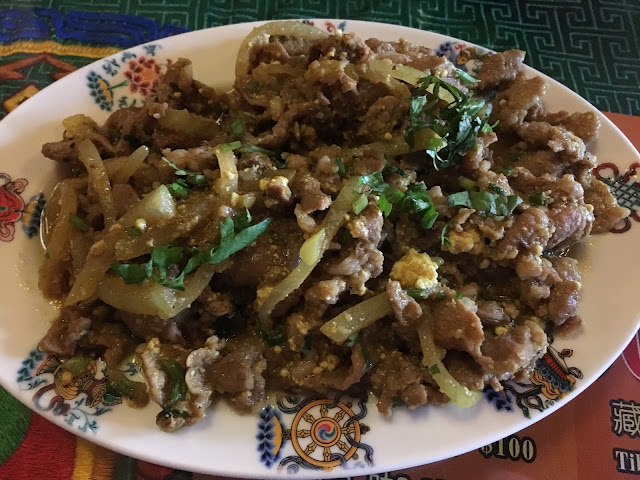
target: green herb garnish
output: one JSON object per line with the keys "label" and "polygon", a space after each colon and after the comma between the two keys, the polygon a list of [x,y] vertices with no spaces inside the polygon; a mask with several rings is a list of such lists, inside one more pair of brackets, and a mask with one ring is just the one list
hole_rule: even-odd
{"label": "green herb garnish", "polygon": [[269,330],[265,329],[261,331],[262,337],[266,343],[270,346],[278,346],[284,344],[286,338],[285,325],[281,324]]}
{"label": "green herb garnish", "polygon": [[183,169],[178,166],[164,157],[162,157],[162,160],[173,168],[177,177],[179,177],[176,181],[168,185],[169,192],[176,198],[183,198],[187,196],[189,192],[190,186],[200,187],[208,185],[208,180],[204,174],[200,172],[195,172]]}
{"label": "green herb garnish", "polygon": [[[410,123],[405,133],[405,139],[410,146],[414,146],[414,135],[417,130],[429,128],[439,136],[430,139],[426,151],[431,158],[436,169],[449,167],[459,163],[464,155],[474,147],[479,133],[488,133],[492,131],[492,126],[488,124],[488,119],[491,112],[491,105],[482,99],[473,98],[436,76],[430,75],[419,80],[418,85],[412,92],[409,115]],[[454,98],[451,103],[443,105],[439,95],[441,90],[445,90]]]}
{"label": "green herb garnish", "polygon": [[338,167],[338,173],[340,177],[345,177],[347,173],[343,161],[341,157],[336,157],[335,161]]}
{"label": "green herb garnish", "polygon": [[532,204],[544,206],[551,204],[554,200],[552,197],[545,192],[539,192],[529,197],[529,202]]}
{"label": "green herb garnish", "polygon": [[516,195],[505,195],[488,192],[463,191],[449,195],[447,201],[450,206],[463,206],[474,209],[480,212],[501,216],[506,216],[511,215],[516,206],[522,203],[522,199]]}
{"label": "green herb garnish", "polygon": [[87,232],[89,229],[89,227],[87,223],[75,214],[71,213],[68,218],[70,224],[77,229],[83,232]]}
{"label": "green herb garnish", "polygon": [[234,137],[237,138],[241,137],[244,134],[245,130],[244,123],[242,119],[236,119],[230,124],[231,131]]}
{"label": "green herb garnish", "polygon": [[170,184],[167,187],[171,195],[175,198],[179,199],[187,197],[189,193],[189,186],[186,181],[180,178],[177,181]]}
{"label": "green herb garnish", "polygon": [[135,284],[140,283],[151,276],[153,272],[153,266],[150,261],[143,264],[115,264],[111,265],[111,269],[122,278],[125,284]]}
{"label": "green herb garnish", "polygon": [[506,194],[505,190],[498,186],[492,183],[489,183],[488,187],[491,191],[500,195],[506,195]]}
{"label": "green herb garnish", "polygon": [[439,374],[440,372],[440,370],[437,364],[434,364],[429,367],[429,371],[431,374],[432,375]]}
{"label": "green herb garnish", "polygon": [[135,226],[131,226],[126,228],[125,227],[125,232],[130,236],[137,236],[141,235],[142,232],[136,227]]}
{"label": "green herb garnish", "polygon": [[389,215],[394,207],[401,212],[417,216],[422,226],[427,230],[432,227],[438,215],[432,202],[429,196],[424,182],[416,183],[409,186],[405,192],[389,186],[384,180],[383,175],[379,172],[360,177],[359,182],[367,187],[370,193],[379,195],[377,206],[385,216]]}
{"label": "green herb garnish", "polygon": [[478,80],[463,70],[459,69],[456,69],[456,74],[459,79],[464,83],[471,85],[472,85],[478,82]]}
{"label": "green herb garnish", "polygon": [[249,80],[251,81],[247,82],[247,86],[248,90],[252,93],[257,93],[260,91],[260,87],[259,83],[255,80]]}
{"label": "green herb garnish", "polygon": [[365,363],[365,368],[371,368],[372,364],[372,360],[365,341],[363,336],[360,331],[348,337],[345,343],[346,346],[351,348],[358,344],[360,345],[361,350]]}
{"label": "green herb garnish", "polygon": [[161,368],[168,377],[170,388],[170,398],[169,403],[172,405],[179,401],[186,399],[187,389],[185,378],[186,370],[175,359],[169,358],[165,358],[159,361]]}
{"label": "green herb garnish", "polygon": [[405,293],[409,296],[415,299],[426,299],[428,296],[428,290],[424,289],[416,288],[405,289]]}
{"label": "green herb garnish", "polygon": [[441,246],[449,245],[453,245],[449,239],[446,235],[446,233],[450,227],[453,223],[454,219],[452,217],[443,227],[440,237],[441,242]]}
{"label": "green herb garnish", "polygon": [[227,218],[220,225],[221,238],[219,244],[211,249],[199,251],[195,249],[188,253],[190,256],[184,269],[176,278],[167,281],[167,270],[185,259],[185,253],[182,247],[167,245],[152,248],[149,262],[142,264],[114,264],[110,267],[114,272],[121,276],[126,284],[132,284],[139,283],[149,278],[164,286],[184,291],[184,280],[185,276],[204,264],[214,265],[222,262],[238,251],[253,243],[266,230],[273,219],[268,218],[257,224],[251,225],[251,217],[248,210],[235,219]]}
{"label": "green herb garnish", "polygon": [[286,167],[286,160],[285,155],[287,158],[289,154],[285,153],[279,156],[276,152],[251,144],[244,144],[238,148],[239,152],[244,153],[261,153],[267,156],[273,162],[274,162],[277,168],[282,168]]}
{"label": "green herb garnish", "polygon": [[402,169],[402,168],[387,161],[386,166],[385,164],[384,170],[386,170],[397,174],[405,178],[409,175]]}

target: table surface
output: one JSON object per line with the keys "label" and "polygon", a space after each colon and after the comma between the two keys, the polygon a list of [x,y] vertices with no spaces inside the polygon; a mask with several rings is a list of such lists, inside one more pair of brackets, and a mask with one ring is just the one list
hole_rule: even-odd
{"label": "table surface", "polygon": [[[406,0],[325,2],[310,0],[132,0],[14,1],[0,0],[0,119],[51,82],[96,59],[134,45],[181,32],[231,23],[282,18],[338,18],[381,21],[426,29],[464,39],[494,49],[520,48],[528,52],[527,63],[572,88],[601,110],[632,140],[637,149],[640,145],[640,0],[538,1],[430,0],[415,2]],[[637,336],[627,350],[593,386],[559,411],[513,436],[458,457],[422,467],[368,476],[369,480],[441,479],[446,480],[478,479],[625,479],[640,474],[640,360]],[[0,479],[211,479],[216,478],[156,466],[113,453],[60,429],[38,415],[34,414],[0,387]],[[531,454],[526,458],[517,452],[526,443]]]}

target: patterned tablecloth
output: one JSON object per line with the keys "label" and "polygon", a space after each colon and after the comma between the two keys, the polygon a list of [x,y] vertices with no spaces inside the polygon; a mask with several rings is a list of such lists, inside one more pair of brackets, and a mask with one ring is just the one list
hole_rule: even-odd
{"label": "patterned tablecloth", "polygon": [[[308,0],[72,0],[24,0],[16,1],[0,0],[0,118],[50,83],[96,59],[134,45],[181,32],[223,24],[277,18],[350,18],[408,25],[454,36],[498,50],[515,47],[528,51],[527,63],[567,85],[606,113],[639,148],[640,131],[640,0],[524,0],[504,2],[493,0],[394,0],[327,2]],[[640,352],[637,336],[620,359],[586,392],[558,412],[521,432],[462,456],[423,467],[367,476],[367,480],[390,479],[570,479],[622,479],[640,475]],[[0,388],[0,480],[36,479],[67,480],[92,479],[194,479],[215,478],[156,466],[105,450],[66,432],[29,410]],[[564,370],[557,361],[557,374],[566,380],[580,372]],[[632,197],[638,202],[640,187],[631,181]],[[624,228],[639,228],[630,219]],[[505,403],[502,408],[518,408],[514,403]],[[562,351],[561,356],[570,357],[571,351]]]}

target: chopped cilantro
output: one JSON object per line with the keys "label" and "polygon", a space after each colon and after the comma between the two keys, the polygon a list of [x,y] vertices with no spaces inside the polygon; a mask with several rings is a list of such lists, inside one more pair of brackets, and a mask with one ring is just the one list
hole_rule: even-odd
{"label": "chopped cilantro", "polygon": [[186,399],[187,389],[185,378],[185,368],[180,365],[174,358],[165,358],[160,361],[161,368],[168,377],[170,388],[170,397],[169,404],[172,405],[179,401]]}
{"label": "chopped cilantro", "polygon": [[509,176],[513,171],[513,169],[511,168],[504,168],[499,172],[506,176]]}
{"label": "chopped cilantro", "polygon": [[411,297],[415,299],[423,299],[427,298],[429,292],[425,289],[415,288],[405,289],[406,294]]}
{"label": "chopped cilantro", "polygon": [[357,332],[348,337],[345,343],[346,346],[351,348],[358,344],[360,345],[361,350],[365,363],[366,369],[371,368],[372,362],[370,354],[362,333],[363,332]]}
{"label": "chopped cilantro", "polygon": [[489,183],[488,188],[495,193],[496,193],[500,195],[506,195],[506,194],[505,190],[498,186],[492,183]]}
{"label": "chopped cilantro", "polygon": [[532,204],[545,206],[551,204],[554,200],[552,197],[545,192],[539,192],[529,197],[529,202]]}
{"label": "chopped cilantro", "polygon": [[452,224],[454,220],[452,217],[445,225],[444,225],[440,236],[441,242],[441,246],[449,245],[453,245],[449,239],[446,235],[446,233]]}
{"label": "chopped cilantro", "polygon": [[279,155],[275,152],[252,144],[244,144],[238,148],[239,152],[244,153],[261,153],[269,157],[270,160],[275,163],[277,168],[286,168],[286,158],[291,154],[285,153]]}
{"label": "chopped cilantro", "polygon": [[168,268],[182,260],[183,256],[183,248],[178,246],[166,245],[167,246],[154,247],[151,252],[151,259],[154,265],[160,268],[164,269]]}
{"label": "chopped cilantro", "polygon": [[248,209],[244,208],[246,209],[241,213],[235,217],[234,228],[238,231],[243,230],[251,226],[252,220],[252,216]]}
{"label": "chopped cilantro", "polygon": [[269,346],[278,346],[284,344],[286,338],[285,325],[281,324],[269,330],[264,329],[261,333],[264,340]]}
{"label": "chopped cilantro", "polygon": [[434,364],[429,367],[429,371],[431,374],[432,375],[439,374],[440,372],[440,370],[437,364]]}
{"label": "chopped cilantro", "polygon": [[107,378],[107,392],[113,395],[123,397],[127,397],[143,404],[145,404],[148,399],[147,389],[144,383],[134,381],[127,377],[123,371],[115,368],[106,368],[105,375]]}
{"label": "chopped cilantro", "polygon": [[255,80],[249,80],[251,81],[247,82],[247,86],[248,90],[252,93],[257,93],[260,91],[260,87],[259,83]]}
{"label": "chopped cilantro", "polygon": [[267,229],[271,222],[270,217],[257,224],[250,225],[251,219],[249,212],[244,212],[235,219],[228,218],[220,224],[221,238],[219,244],[211,249],[199,251],[195,249],[189,253],[190,257],[183,271],[175,278],[167,281],[167,270],[184,259],[185,253],[182,247],[167,245],[152,248],[149,262],[142,264],[114,264],[110,267],[114,272],[121,276],[126,284],[139,283],[149,278],[164,286],[184,291],[184,280],[185,276],[202,265],[208,264],[213,265],[221,262],[252,243]]}
{"label": "chopped cilantro", "polygon": [[87,232],[89,229],[89,227],[86,222],[79,217],[75,214],[71,213],[68,218],[70,224],[77,229],[83,232]]}
{"label": "chopped cilantro", "polygon": [[511,162],[517,162],[523,155],[523,153],[519,152],[513,152],[509,154],[509,157],[508,157]]}
{"label": "chopped cilantro", "polygon": [[138,236],[142,233],[138,228],[134,227],[136,226],[126,227],[125,232],[130,236]]}
{"label": "chopped cilantro", "polygon": [[[240,153],[262,153],[266,155],[271,158],[273,157],[277,157],[276,153],[270,150],[251,144],[245,144],[234,148],[239,148]],[[239,143],[238,141],[233,143]]]}
{"label": "chopped cilantro", "polygon": [[111,265],[111,269],[122,278],[125,284],[133,284],[140,283],[151,276],[153,272],[153,266],[150,261],[143,264],[115,264]]}
{"label": "chopped cilantro", "polygon": [[499,121],[497,121],[493,123],[495,124],[490,125],[489,123],[484,123],[480,129],[480,132],[483,133],[487,134],[492,132],[499,123]]}
{"label": "chopped cilantro", "polygon": [[[427,128],[433,130],[438,136],[430,139],[426,152],[431,157],[435,169],[453,166],[461,161],[462,157],[476,145],[477,137],[480,132],[490,132],[492,127],[488,125],[488,119],[491,112],[491,105],[482,99],[472,98],[439,77],[429,75],[419,80],[418,85],[412,92],[409,115],[410,123],[405,132],[405,139],[409,145],[413,147],[415,131]],[[447,105],[443,106],[439,95],[441,90],[446,90],[454,100]]]}
{"label": "chopped cilantro", "polygon": [[393,207],[393,203],[383,194],[381,194],[377,203],[377,205],[380,210],[384,216],[384,217],[388,217],[391,212]]}
{"label": "chopped cilantro", "polygon": [[387,162],[384,168],[384,169],[397,174],[403,177],[404,178],[408,177],[408,174],[401,168],[393,163]]}
{"label": "chopped cilantro", "polygon": [[175,198],[179,199],[187,197],[189,192],[189,187],[185,180],[180,178],[177,181],[170,184],[167,187],[171,195]]}
{"label": "chopped cilantro", "polygon": [[208,180],[204,174],[200,172],[194,172],[180,168],[174,163],[162,156],[162,160],[172,167],[175,171],[176,176],[179,177],[176,181],[168,185],[168,188],[171,194],[176,198],[183,198],[187,196],[189,192],[190,185],[198,187],[206,186],[208,184]]}
{"label": "chopped cilantro", "polygon": [[463,191],[452,194],[447,199],[449,206],[464,206],[482,212],[500,216],[506,216],[511,214],[518,204],[522,203],[522,199],[516,195],[505,195],[486,192]]}
{"label": "chopped cilantro", "polygon": [[378,194],[384,193],[384,192],[388,186],[384,180],[383,175],[379,172],[374,172],[374,173],[367,175],[360,176],[359,183],[366,186],[370,188],[371,193]]}
{"label": "chopped cilantro", "polygon": [[157,414],[157,420],[167,420],[171,418],[187,418],[189,415],[187,411],[173,409],[166,407]]}
{"label": "chopped cilantro", "polygon": [[438,215],[432,202],[429,196],[424,182],[422,182],[410,185],[405,192],[389,186],[384,180],[383,175],[379,172],[360,177],[360,183],[368,187],[371,193],[379,195],[379,199],[377,205],[385,216],[389,215],[394,207],[400,212],[407,213],[417,216],[422,226],[427,230],[432,227]]}
{"label": "chopped cilantro", "polygon": [[230,128],[231,126],[231,131],[234,137],[237,138],[241,137],[244,134],[245,130],[244,123],[242,119],[236,119],[231,123]]}
{"label": "chopped cilantro", "polygon": [[457,299],[461,299],[463,298],[463,294],[459,291],[457,291],[456,290],[455,295]]}
{"label": "chopped cilantro", "polygon": [[338,173],[340,177],[345,177],[347,173],[343,162],[341,157],[336,157],[335,161],[338,167]]}
{"label": "chopped cilantro", "polygon": [[400,199],[393,203],[397,204],[399,211],[417,215],[420,219],[422,226],[426,229],[430,229],[433,225],[438,215],[432,202],[429,196],[424,182],[411,184]]}
{"label": "chopped cilantro", "polygon": [[464,83],[471,85],[472,85],[478,82],[478,80],[476,79],[468,73],[463,70],[459,69],[456,69],[456,74],[459,79]]}

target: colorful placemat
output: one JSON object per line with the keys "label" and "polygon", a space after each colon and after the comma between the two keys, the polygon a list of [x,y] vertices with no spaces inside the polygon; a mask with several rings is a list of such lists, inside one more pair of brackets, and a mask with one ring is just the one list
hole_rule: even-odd
{"label": "colorful placemat", "polygon": [[[278,18],[345,18],[382,21],[433,30],[499,50],[514,47],[528,50],[528,63],[575,90],[607,114],[639,148],[640,144],[640,117],[629,115],[640,115],[640,4],[637,0],[603,1],[494,1],[429,0],[413,2],[407,0],[328,2],[305,0],[195,0],[32,1],[11,2],[0,0],[0,118],[50,83],[92,61],[130,46],[190,30],[230,23]],[[540,479],[625,479],[640,475],[640,355],[636,337],[619,360],[585,393],[551,416],[514,435],[461,456],[426,466],[367,476],[367,480],[387,480]],[[219,479],[157,466],[108,451],[59,428],[28,409],[0,388],[0,479],[104,480],[111,479]],[[506,402],[502,408],[519,408]]]}
{"label": "colorful placemat", "polygon": [[640,3],[636,0],[535,0],[502,1],[490,0],[393,0],[326,2],[307,0],[118,0],[107,1],[67,0],[0,0],[0,96],[3,100],[0,117],[50,82],[83,65],[118,50],[185,31],[238,22],[288,18],[337,18],[379,21],[435,31],[498,50],[517,48],[527,51],[529,64],[563,83],[602,110],[634,115],[640,114]]}

